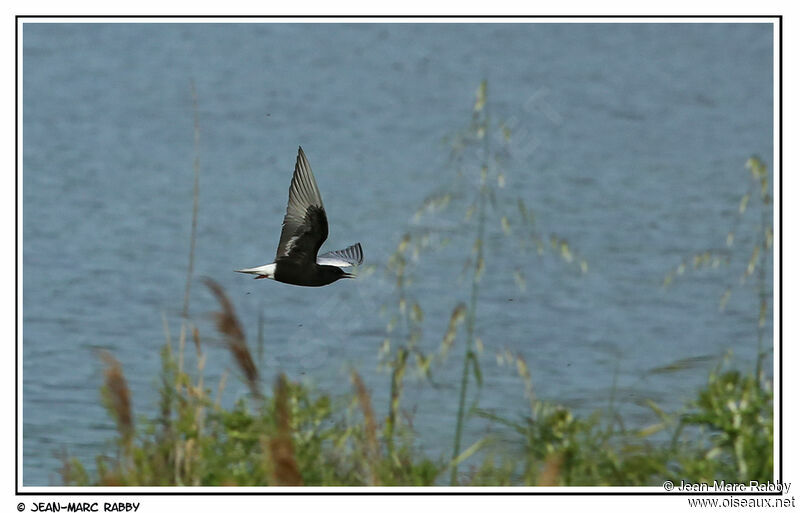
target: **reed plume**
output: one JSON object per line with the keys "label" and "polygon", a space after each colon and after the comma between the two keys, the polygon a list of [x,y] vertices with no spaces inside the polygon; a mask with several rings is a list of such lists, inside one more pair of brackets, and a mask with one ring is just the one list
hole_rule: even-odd
{"label": "reed plume", "polygon": [[226,344],[238,366],[242,372],[253,395],[260,398],[261,394],[259,388],[259,373],[246,342],[245,334],[236,314],[233,306],[221,286],[210,278],[204,278],[204,282],[218,300],[222,310],[213,314],[219,332],[225,336]]}
{"label": "reed plume", "polygon": [[371,405],[371,401],[369,393],[361,378],[354,369],[351,373],[351,379],[356,391],[357,398],[365,420],[366,447],[365,456],[369,466],[371,476],[370,477],[371,485],[375,486],[379,485],[379,482],[375,466],[379,456],[378,444],[376,431],[377,431],[374,413]]}
{"label": "reed plume", "polygon": [[100,357],[105,365],[104,374],[104,385],[102,391],[104,401],[107,407],[117,422],[117,427],[126,447],[128,447],[133,437],[134,429],[130,392],[120,363],[109,351],[100,351]]}
{"label": "reed plume", "polygon": [[269,441],[269,449],[272,461],[272,471],[274,483],[283,486],[302,486],[303,482],[295,457],[291,434],[291,412],[288,402],[289,393],[287,379],[282,372],[276,381],[274,394],[275,404],[275,416],[277,432]]}

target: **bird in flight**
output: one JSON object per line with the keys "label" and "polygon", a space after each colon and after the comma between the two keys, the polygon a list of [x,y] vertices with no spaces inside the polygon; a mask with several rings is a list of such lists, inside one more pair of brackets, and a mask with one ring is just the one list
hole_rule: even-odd
{"label": "bird in flight", "polygon": [[327,217],[315,179],[302,147],[300,146],[289,191],[289,199],[276,256],[274,262],[257,267],[239,270],[235,272],[254,274],[256,279],[267,278],[289,284],[314,287],[327,285],[341,278],[354,278],[343,269],[362,264],[363,258],[361,244],[357,243],[342,250],[332,251],[319,255],[317,253],[328,235],[328,226]]}

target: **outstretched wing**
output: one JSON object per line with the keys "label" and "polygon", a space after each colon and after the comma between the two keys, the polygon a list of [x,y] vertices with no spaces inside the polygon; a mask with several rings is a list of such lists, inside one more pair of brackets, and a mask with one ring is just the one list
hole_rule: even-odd
{"label": "outstretched wing", "polygon": [[341,250],[331,251],[318,256],[317,259],[317,263],[323,265],[330,265],[340,267],[349,267],[362,264],[363,256],[362,248],[360,243],[357,243],[349,247]]}
{"label": "outstretched wing", "polygon": [[300,146],[289,192],[289,199],[283,223],[281,235],[275,260],[288,257],[301,261],[306,260],[314,261],[320,247],[328,236],[328,225],[326,215],[320,194],[309,164],[303,151]]}

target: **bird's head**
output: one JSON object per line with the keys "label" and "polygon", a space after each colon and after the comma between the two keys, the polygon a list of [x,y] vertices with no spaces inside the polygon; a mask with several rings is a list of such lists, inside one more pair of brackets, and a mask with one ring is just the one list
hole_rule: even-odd
{"label": "bird's head", "polygon": [[355,275],[346,272],[340,268],[336,266],[324,265],[320,265],[320,271],[322,272],[325,279],[329,284],[339,279],[344,278],[355,278]]}

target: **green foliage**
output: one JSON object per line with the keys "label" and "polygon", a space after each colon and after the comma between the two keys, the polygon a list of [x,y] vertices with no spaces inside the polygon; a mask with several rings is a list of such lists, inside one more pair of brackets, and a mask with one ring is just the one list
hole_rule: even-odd
{"label": "green foliage", "polygon": [[[688,406],[686,411],[669,415],[659,410],[662,422],[650,428],[627,431],[620,422],[607,423],[605,417],[615,417],[613,411],[599,411],[585,418],[577,418],[563,406],[536,401],[530,416],[518,421],[499,418],[486,411],[479,411],[479,415],[512,429],[518,436],[511,455],[505,455],[499,464],[495,463],[499,450],[487,454],[481,466],[460,484],[522,484],[532,486],[543,484],[571,486],[660,486],[665,480],[712,483],[715,479],[729,482],[772,481],[773,457],[772,394],[766,383],[759,384],[754,375],[732,370],[721,372],[717,369],[710,375],[708,384]],[[654,439],[655,434],[666,431],[672,443]]]}
{"label": "green foliage", "polygon": [[705,462],[714,464],[702,470],[713,477],[729,476],[728,481],[746,482],[752,479],[761,482],[771,481],[773,476],[773,393],[767,382],[760,382],[754,374],[744,374],[736,370],[721,371],[717,369],[710,374],[707,387],[700,392],[691,409],[682,419],[683,424],[702,428],[708,431],[708,449],[705,453]]}
{"label": "green foliage", "polygon": [[[170,348],[166,346],[162,352],[161,411],[155,418],[142,420],[129,452],[115,450],[116,456],[102,456],[97,459],[95,472],[92,476],[76,458],[63,457],[62,478],[66,485],[174,486],[179,485],[227,486],[261,486],[281,483],[285,477],[276,472],[276,454],[272,443],[280,437],[280,407],[276,394],[261,400],[241,398],[228,410],[211,401],[209,391],[198,388],[199,378],[194,379],[180,370]],[[302,484],[356,486],[369,484],[367,468],[375,468],[379,484],[387,485],[432,485],[443,466],[420,455],[407,443],[406,430],[401,429],[394,440],[396,448],[391,459],[384,452],[377,463],[366,461],[364,447],[366,440],[365,425],[348,420],[346,401],[335,402],[329,396],[314,394],[305,387],[291,383],[287,386],[285,402],[288,407],[291,458],[296,462]],[[116,440],[121,449],[124,443],[121,437]]]}
{"label": "green foliage", "polygon": [[[378,442],[368,394],[360,380],[353,397],[333,398],[280,378],[272,395],[242,397],[229,408],[219,406],[220,385],[215,401],[203,383],[204,358],[198,347],[197,371],[193,376],[183,370],[183,341],[176,357],[168,341],[161,353],[160,410],[153,418],[139,419],[133,428],[119,422],[112,455],[98,456],[95,472],[88,472],[78,459],[63,455],[61,473],[64,484],[82,486],[160,486],[191,485],[218,486],[257,486],[294,484],[353,486],[374,485],[428,486],[441,483],[454,467],[481,454],[481,463],[457,474],[456,484],[476,486],[539,485],[590,486],[659,486],[664,480],[702,482],[722,479],[730,482],[771,481],[773,460],[772,392],[768,383],[748,374],[718,366],[710,375],[708,383],[684,411],[670,414],[649,403],[661,422],[640,430],[627,430],[612,406],[582,419],[563,406],[535,400],[526,363],[521,356],[505,355],[523,381],[531,414],[515,421],[478,409],[476,414],[513,433],[510,438],[487,435],[459,454],[457,460],[432,460],[420,450],[415,432],[398,422],[390,433],[384,421],[382,441]],[[107,382],[102,396],[112,418],[119,418],[118,399]],[[113,368],[105,374],[124,384],[121,367],[112,360]],[[363,423],[353,413],[357,405],[362,409]],[[671,443],[654,437],[663,431]]]}

